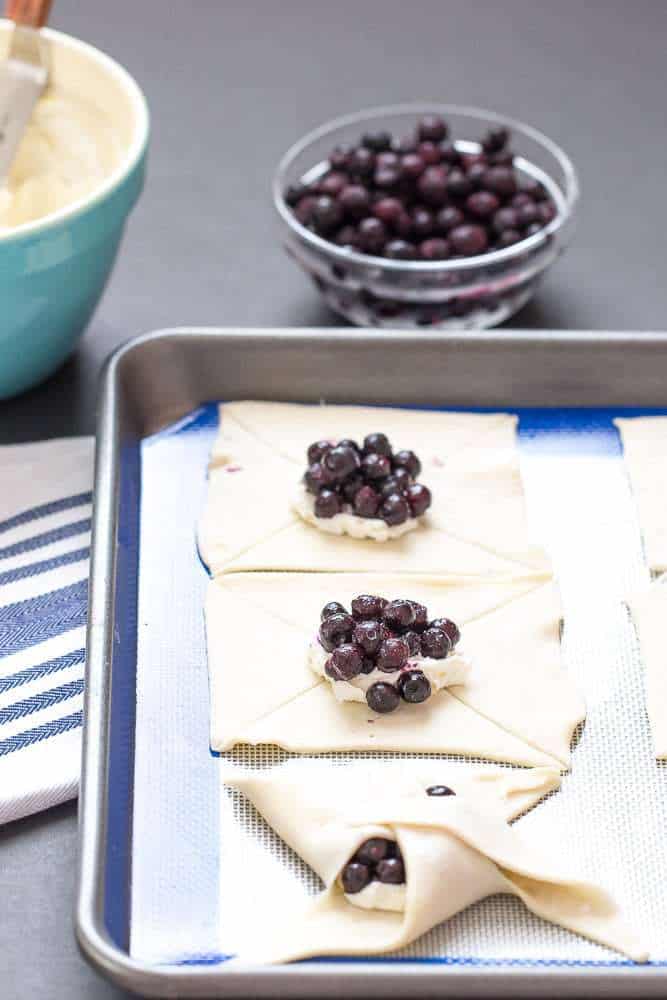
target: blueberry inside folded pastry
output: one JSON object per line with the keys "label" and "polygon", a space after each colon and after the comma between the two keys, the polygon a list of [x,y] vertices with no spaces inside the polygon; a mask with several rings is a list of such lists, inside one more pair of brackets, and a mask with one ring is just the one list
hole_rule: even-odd
{"label": "blueberry inside folded pastry", "polygon": [[317,637],[311,642],[308,653],[311,670],[329,681],[338,700],[364,702],[376,713],[385,714],[396,710],[402,703],[421,704],[442,688],[464,683],[470,671],[470,663],[457,647],[462,635],[455,622],[445,617],[430,619],[425,605],[410,599],[389,600],[376,595],[362,594],[352,599],[350,612],[339,602],[331,601],[323,607]]}
{"label": "blueberry inside folded pastry", "polygon": [[[412,764],[389,778],[383,765],[368,766],[360,781],[353,768],[332,768],[326,775],[306,767],[253,777],[227,775],[225,781],[245,794],[276,832],[318,873],[325,885],[322,892],[285,916],[280,925],[258,931],[256,946],[240,960],[282,962],[323,955],[370,955],[395,951],[475,902],[500,892],[517,896],[534,914],[641,962],[648,954],[625,920],[617,903],[602,888],[582,880],[569,870],[568,857],[556,857],[522,835],[519,827],[508,823],[560,784],[557,772],[547,768],[515,771],[443,765],[428,761],[429,775],[422,777]],[[435,765],[444,776],[442,781],[432,781]]]}
{"label": "blueberry inside folded pastry", "polygon": [[381,432],[366,435],[361,445],[351,439],[316,441],[308,447],[307,456],[308,466],[293,501],[294,510],[301,518],[323,531],[339,535],[347,534],[357,538],[370,538],[383,543],[415,529],[433,501],[428,486],[416,481],[423,466],[413,450],[393,451],[387,436]]}

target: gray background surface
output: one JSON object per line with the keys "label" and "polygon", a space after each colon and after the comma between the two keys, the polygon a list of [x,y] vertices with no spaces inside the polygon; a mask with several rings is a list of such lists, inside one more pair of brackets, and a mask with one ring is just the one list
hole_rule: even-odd
{"label": "gray background surface", "polygon": [[[326,4],[318,0],[116,0],[112,3],[57,0],[51,23],[108,51],[132,72],[147,94],[154,122],[147,188],[129,226],[120,260],[105,298],[75,357],[47,384],[17,400],[0,404],[0,442],[93,432],[97,375],[104,357],[119,343],[146,330],[179,325],[325,326],[339,323],[277,246],[268,190],[272,169],[286,147],[308,129],[333,116],[365,106],[420,98],[481,105],[507,112],[542,129],[563,145],[579,169],[583,193],[575,242],[547,278],[536,299],[511,322],[526,328],[663,329],[667,299],[664,266],[666,248],[664,105],[666,69],[667,5],[663,0],[587,0],[343,0]],[[109,998],[123,995],[97,978],[77,955],[71,931],[76,844],[75,807],[65,806],[0,830],[0,992],[4,1000],[25,996],[45,998]]]}

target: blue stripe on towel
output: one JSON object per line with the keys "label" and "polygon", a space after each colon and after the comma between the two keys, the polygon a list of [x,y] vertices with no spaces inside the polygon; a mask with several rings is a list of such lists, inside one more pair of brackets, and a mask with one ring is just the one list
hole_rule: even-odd
{"label": "blue stripe on towel", "polygon": [[84,683],[83,679],[78,679],[41,693],[37,694],[8,706],[0,710],[0,725],[10,722],[53,706],[83,693]]}
{"label": "blue stripe on towel", "polygon": [[81,726],[83,722],[83,714],[81,710],[73,714],[41,725],[32,729],[0,741],[0,757],[31,745]]}
{"label": "blue stripe on towel", "polygon": [[0,657],[9,655],[50,639],[87,623],[87,599],[88,583],[85,579],[76,583],[40,596],[0,608]]}
{"label": "blue stripe on towel", "polygon": [[65,669],[85,663],[86,649],[82,648],[75,651],[43,663],[34,665],[0,679],[0,694],[4,692]]}
{"label": "blue stripe on towel", "polygon": [[12,583],[63,567],[89,558],[90,548],[86,547],[50,559],[34,562],[18,568],[0,573],[0,586]]}
{"label": "blue stripe on towel", "polygon": [[31,508],[0,522],[0,534],[29,522],[40,518],[92,502],[92,492],[89,491],[67,497]]}
{"label": "blue stripe on towel", "polygon": [[0,559],[16,556],[77,535],[89,531],[91,527],[91,518],[86,518],[34,536],[6,547],[0,549]]}

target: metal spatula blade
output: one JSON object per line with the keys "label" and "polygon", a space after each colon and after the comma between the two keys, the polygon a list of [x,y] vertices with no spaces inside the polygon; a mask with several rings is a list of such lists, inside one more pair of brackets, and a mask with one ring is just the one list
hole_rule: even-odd
{"label": "metal spatula blade", "polygon": [[8,58],[4,63],[0,63],[0,185],[5,181],[36,103],[46,87],[49,77],[48,49],[38,30],[46,21],[52,0],[8,0],[6,15],[16,22],[12,35]]}

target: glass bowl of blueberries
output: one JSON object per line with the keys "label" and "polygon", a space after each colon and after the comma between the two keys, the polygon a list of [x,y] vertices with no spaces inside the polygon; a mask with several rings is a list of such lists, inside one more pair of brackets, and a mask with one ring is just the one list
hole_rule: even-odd
{"label": "glass bowl of blueberries", "polygon": [[285,154],[274,177],[273,194],[287,253],[309,274],[331,308],[357,325],[393,328],[480,329],[496,326],[515,313],[531,298],[542,275],[570,241],[578,195],[578,179],[570,159],[553,141],[533,128],[489,111],[448,105],[403,105],[366,110],[335,120],[311,132]]}

